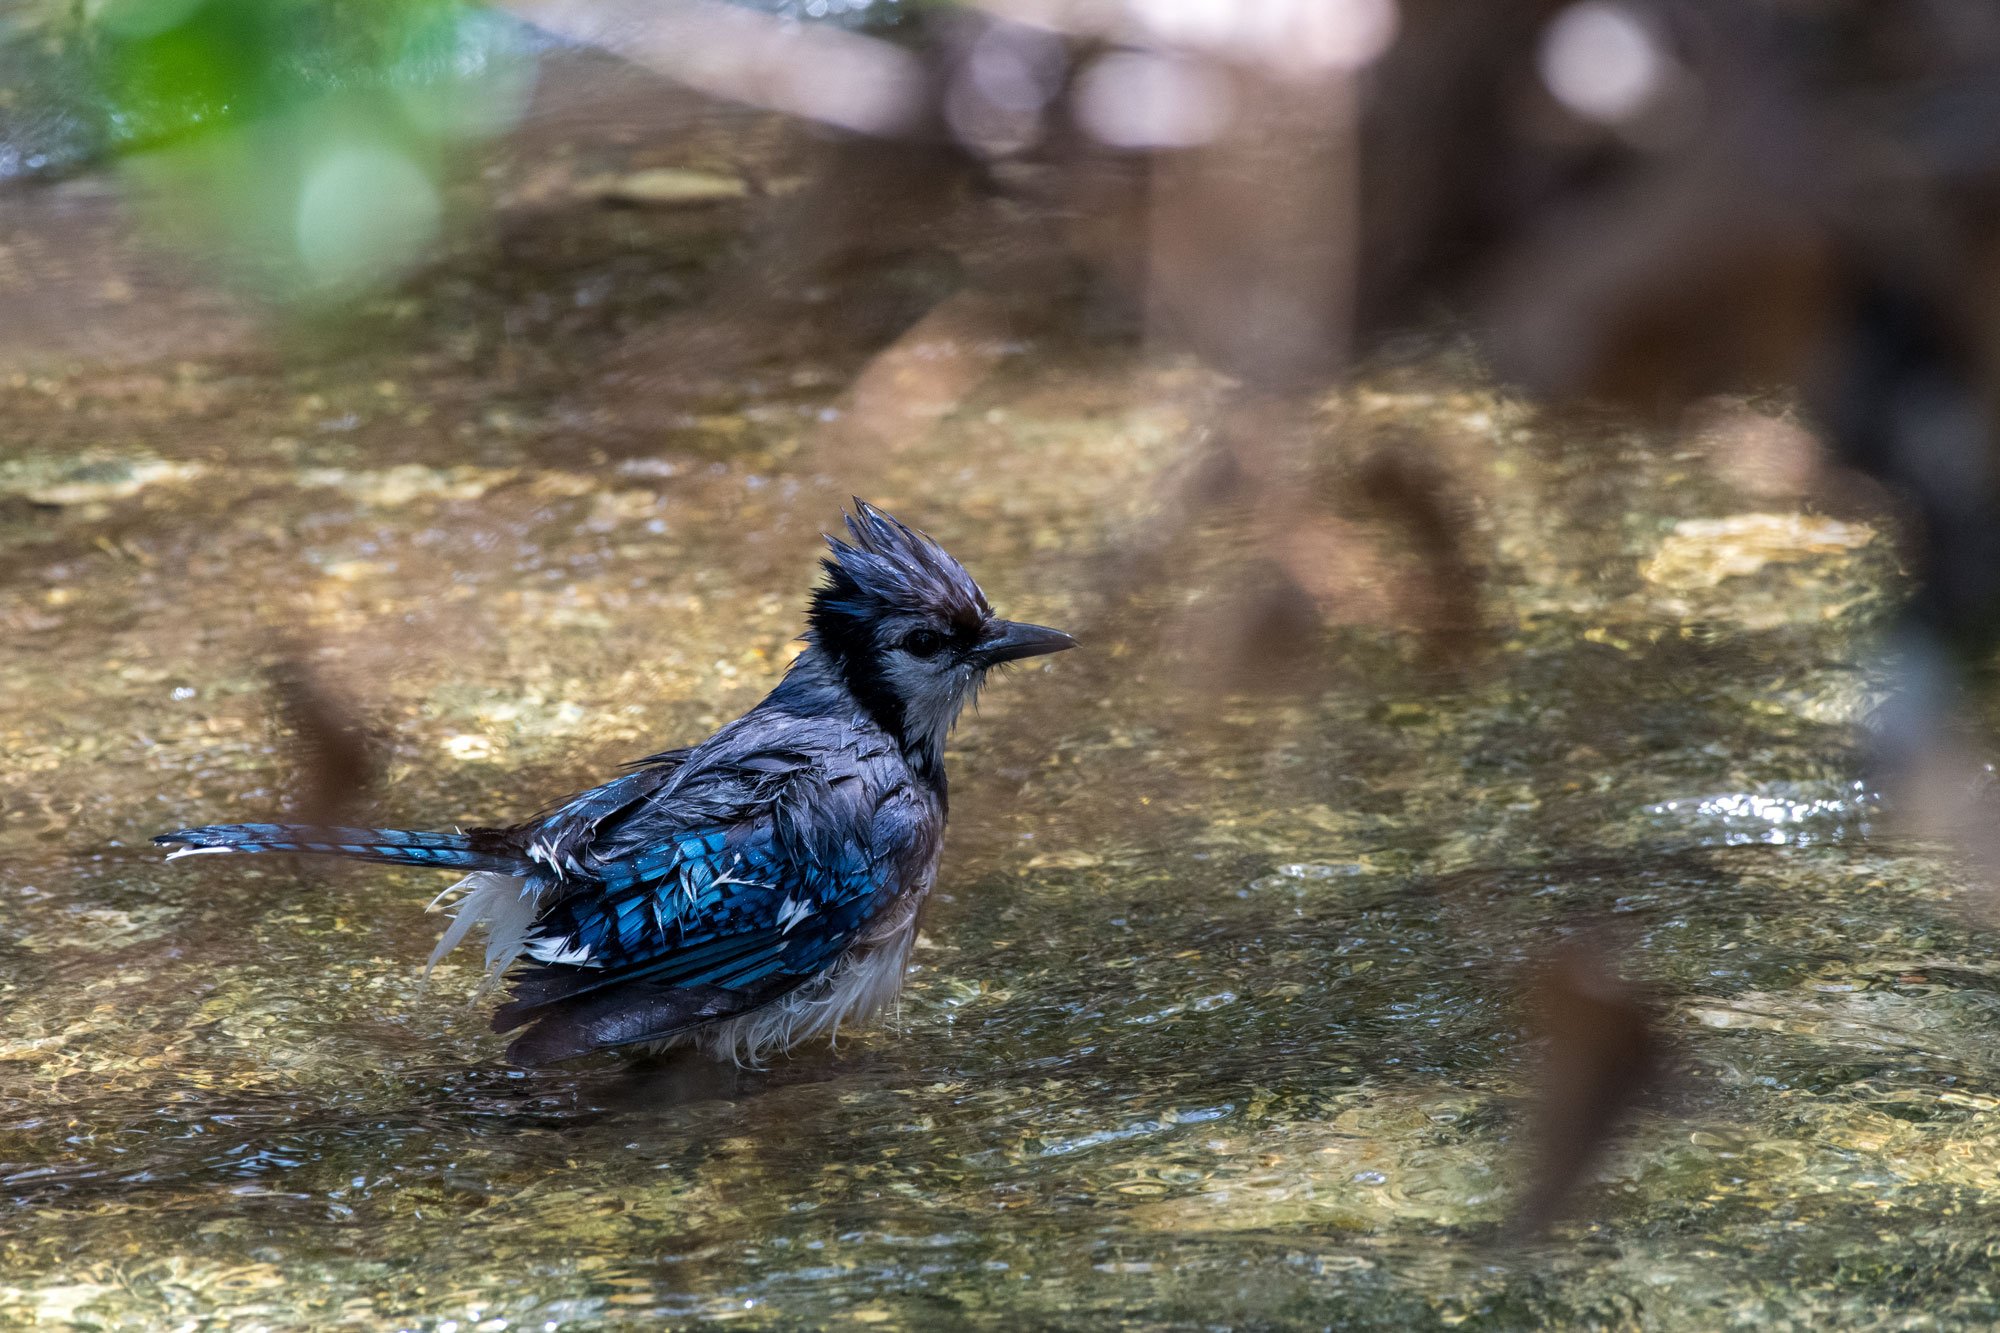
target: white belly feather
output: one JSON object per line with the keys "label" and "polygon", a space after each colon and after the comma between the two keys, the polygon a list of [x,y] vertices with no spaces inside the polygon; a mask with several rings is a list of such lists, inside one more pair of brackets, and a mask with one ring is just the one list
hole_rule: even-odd
{"label": "white belly feather", "polygon": [[769,1054],[782,1053],[801,1043],[823,1036],[834,1039],[843,1024],[859,1024],[875,1016],[894,1003],[903,985],[916,929],[915,917],[892,937],[850,949],[826,972],[778,1000],[750,1012],[693,1030],[655,1046],[655,1050],[693,1043],[716,1059],[727,1059],[741,1066],[760,1066]]}
{"label": "white belly feather", "polygon": [[[914,903],[897,929],[847,950],[828,971],[776,1001],[735,1017],[710,1023],[650,1045],[655,1050],[694,1044],[714,1057],[743,1065],[759,1065],[769,1056],[821,1036],[836,1037],[841,1026],[865,1022],[891,1005],[901,990],[917,926]],[[486,929],[486,974],[477,994],[483,995],[499,987],[509,969],[529,950],[542,892],[524,877],[491,871],[471,873],[431,902],[431,910],[451,910],[453,919],[428,960],[432,969],[480,925]]]}

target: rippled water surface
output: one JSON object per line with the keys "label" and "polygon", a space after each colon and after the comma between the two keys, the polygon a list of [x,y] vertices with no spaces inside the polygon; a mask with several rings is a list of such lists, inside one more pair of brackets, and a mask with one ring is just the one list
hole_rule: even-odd
{"label": "rippled water surface", "polygon": [[[1720,480],[1696,442],[1513,403],[1448,350],[1401,357],[1327,405],[1330,441],[1401,430],[1434,441],[1464,493],[1491,631],[1485,651],[1445,676],[1394,623],[1335,624],[1299,692],[1228,696],[1189,678],[1202,607],[1228,599],[1252,537],[1226,513],[1188,525],[1172,502],[1215,388],[1203,373],[1113,339],[1028,331],[902,448],[858,454],[829,445],[855,355],[795,350],[790,313],[772,356],[712,377],[599,397],[591,371],[644,322],[685,309],[729,222],[576,209],[551,231],[529,221],[375,310],[362,335],[178,357],[75,358],[0,381],[0,1200],[0,1320],[124,1328],[381,1327],[553,1329],[731,1320],[750,1326],[1851,1327],[1983,1326],[2000,1315],[1989,1259],[2000,1170],[2000,979],[1949,858],[1887,839],[1862,779],[1856,724],[1876,695],[1868,636],[1899,589],[1886,536]],[[527,1074],[502,1066],[461,961],[424,980],[436,877],[307,863],[164,864],[144,840],[164,827],[278,810],[294,777],[258,664],[276,628],[301,631],[390,742],[390,776],[366,816],[424,828],[516,817],[644,752],[696,737],[756,701],[788,660],[819,530],[856,488],[946,539],[1008,614],[1078,629],[1086,649],[997,681],[958,733],[948,860],[898,1022],[756,1072],[601,1062]],[[1518,991],[1527,964],[1584,924],[1624,942],[1629,969],[1658,994],[1679,1074],[1546,1244],[1499,1250],[1533,1065]],[[939,279],[919,266],[868,279],[920,314]]]}

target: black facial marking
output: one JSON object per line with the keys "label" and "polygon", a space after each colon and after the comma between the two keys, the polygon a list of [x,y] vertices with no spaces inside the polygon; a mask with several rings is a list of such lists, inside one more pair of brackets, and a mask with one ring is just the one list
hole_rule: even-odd
{"label": "black facial marking", "polygon": [[[884,658],[897,648],[918,659],[932,659],[949,648],[955,656],[972,651],[991,612],[987,599],[962,566],[932,539],[859,500],[856,513],[847,519],[847,540],[829,538],[831,556],[823,562],[824,582],[815,591],[809,615],[810,638],[834,661],[858,703],[906,749],[911,742],[903,705],[886,675]],[[887,626],[915,619],[920,624],[898,635]]]}
{"label": "black facial marking", "polygon": [[857,621],[840,619],[816,626],[814,632],[820,646],[836,663],[852,694],[875,721],[901,745],[906,742],[902,704],[888,684],[866,626]]}

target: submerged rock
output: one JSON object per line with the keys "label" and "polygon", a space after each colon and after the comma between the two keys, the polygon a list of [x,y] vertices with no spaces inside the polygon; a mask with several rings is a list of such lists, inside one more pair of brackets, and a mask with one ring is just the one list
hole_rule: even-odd
{"label": "submerged rock", "polygon": [[192,481],[202,476],[205,469],[198,463],[169,461],[153,456],[91,452],[74,456],[36,456],[0,461],[0,493],[13,493],[37,504],[55,507],[89,506],[129,499],[150,486]]}

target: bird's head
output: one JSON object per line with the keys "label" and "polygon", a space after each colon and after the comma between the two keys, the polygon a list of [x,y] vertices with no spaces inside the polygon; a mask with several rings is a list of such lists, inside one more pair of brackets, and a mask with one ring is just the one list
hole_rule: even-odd
{"label": "bird's head", "polygon": [[809,638],[834,662],[857,699],[908,748],[935,754],[965,703],[976,693],[987,672],[996,665],[1071,648],[1075,640],[1061,631],[999,618],[967,571],[935,541],[858,498],[854,515],[846,516],[847,539],[828,537],[831,555],[823,561],[827,580],[815,590],[809,615]]}

